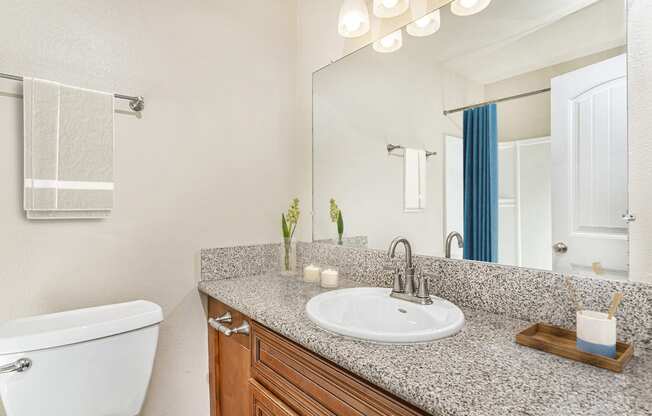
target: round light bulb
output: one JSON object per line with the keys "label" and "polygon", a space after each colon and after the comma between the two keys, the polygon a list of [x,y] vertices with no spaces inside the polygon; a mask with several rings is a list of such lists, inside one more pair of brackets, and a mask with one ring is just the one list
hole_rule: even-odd
{"label": "round light bulb", "polygon": [[355,32],[361,27],[362,23],[361,19],[355,14],[348,14],[350,15],[346,15],[343,19],[343,23],[345,27],[348,32]]}
{"label": "round light bulb", "polygon": [[391,9],[395,7],[396,7],[399,2],[399,0],[382,0],[382,3],[385,8]]}
{"label": "round light bulb", "polygon": [[468,9],[476,6],[479,0],[459,0],[459,4],[463,7]]}
{"label": "round light bulb", "polygon": [[425,28],[431,23],[431,19],[430,15],[427,15],[419,19],[415,22],[415,25],[420,28]]}
{"label": "round light bulb", "polygon": [[451,12],[455,15],[460,16],[470,16],[479,13],[484,10],[488,7],[492,0],[454,0],[450,5]]}
{"label": "round light bulb", "polygon": [[383,53],[388,53],[393,52],[399,50],[402,46],[402,30],[398,30],[393,32],[374,42],[373,43],[373,49],[378,52]]}
{"label": "round light bulb", "polygon": [[392,36],[385,36],[387,37],[382,38],[380,43],[381,43],[382,46],[389,49],[390,48],[394,45],[395,41],[395,38]]}

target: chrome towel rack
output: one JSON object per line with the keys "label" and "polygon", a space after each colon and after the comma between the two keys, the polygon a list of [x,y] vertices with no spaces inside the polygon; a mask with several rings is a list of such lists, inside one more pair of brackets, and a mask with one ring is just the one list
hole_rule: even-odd
{"label": "chrome towel rack", "polygon": [[[387,151],[390,155],[394,150],[403,149],[404,151],[405,147],[401,145],[387,144],[386,149],[387,147]],[[426,157],[429,157],[437,155],[437,153],[435,152],[430,151],[426,150]]]}
{"label": "chrome towel rack", "polygon": [[[118,99],[129,100],[129,107],[134,111],[139,112],[143,110],[145,104],[144,97],[140,96],[132,96],[116,93],[114,93],[113,96]],[[8,79],[20,82],[24,82],[24,77],[16,75],[8,74],[4,73],[0,73],[0,78]]]}

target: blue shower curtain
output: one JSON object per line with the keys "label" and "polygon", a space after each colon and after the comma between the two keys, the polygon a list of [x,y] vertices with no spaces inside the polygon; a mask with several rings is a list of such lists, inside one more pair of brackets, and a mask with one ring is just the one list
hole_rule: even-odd
{"label": "blue shower curtain", "polygon": [[463,127],[464,149],[464,259],[492,262],[498,261],[498,149],[497,126],[497,112],[495,103],[481,107],[464,111]]}

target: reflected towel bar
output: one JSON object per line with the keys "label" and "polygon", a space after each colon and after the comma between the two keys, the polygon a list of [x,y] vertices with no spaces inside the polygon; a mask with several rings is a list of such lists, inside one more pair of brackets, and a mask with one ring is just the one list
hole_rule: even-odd
{"label": "reflected towel bar", "polygon": [[[115,93],[114,92],[113,96],[118,99],[129,100],[129,107],[134,111],[139,112],[144,109],[144,98],[141,96],[131,96]],[[21,82],[25,79],[21,76],[19,76],[10,74],[0,73],[0,78],[4,78]]]}
{"label": "reflected towel bar", "polygon": [[[387,144],[387,151],[390,155],[394,150],[401,149],[405,150],[405,147],[401,145]],[[426,157],[434,156],[438,154],[435,152],[427,151],[426,149]]]}

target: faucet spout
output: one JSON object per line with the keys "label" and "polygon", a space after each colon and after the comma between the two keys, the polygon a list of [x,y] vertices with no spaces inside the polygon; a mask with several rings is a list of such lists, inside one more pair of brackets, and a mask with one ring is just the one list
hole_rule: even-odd
{"label": "faucet spout", "polygon": [[427,277],[420,272],[418,277],[413,264],[411,245],[407,239],[399,236],[394,239],[390,244],[388,251],[388,255],[390,259],[395,258],[396,247],[400,244],[404,244],[405,254],[405,269],[401,272],[397,269],[395,269],[393,288],[390,296],[396,298],[424,305],[429,305],[433,303],[430,297],[428,287]]}
{"label": "faucet spout", "polygon": [[453,239],[455,238],[457,239],[458,247],[463,249],[464,245],[464,240],[462,236],[459,232],[455,231],[454,231],[450,233],[449,233],[446,239],[445,248],[445,257],[447,258],[451,258],[451,247]]}
{"label": "faucet spout", "polygon": [[405,249],[406,263],[406,269],[413,269],[412,260],[412,251],[411,246],[409,242],[406,238],[398,236],[390,244],[388,251],[388,255],[391,259],[395,258],[395,254],[396,248],[399,243],[403,244]]}

